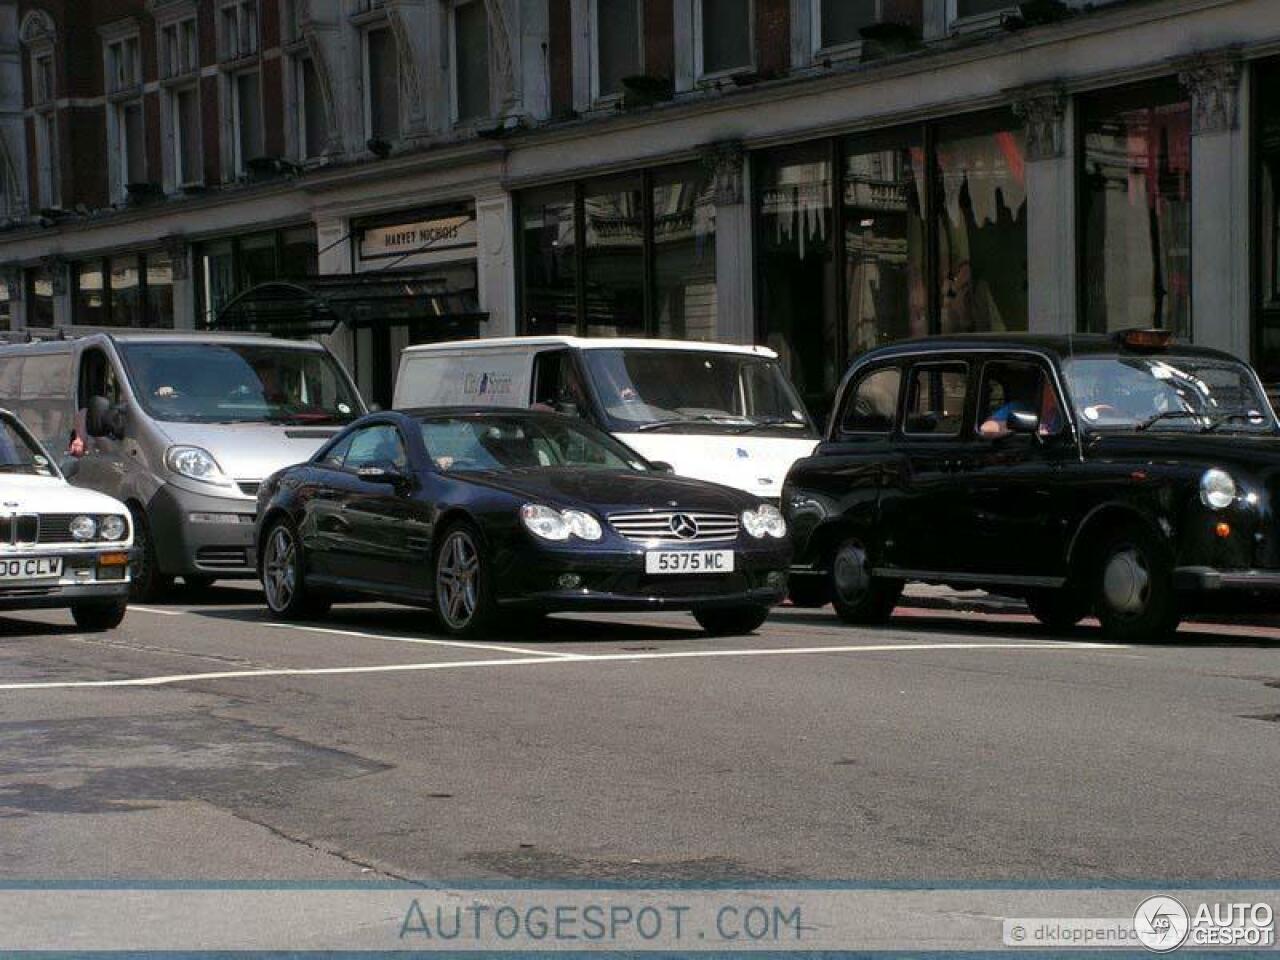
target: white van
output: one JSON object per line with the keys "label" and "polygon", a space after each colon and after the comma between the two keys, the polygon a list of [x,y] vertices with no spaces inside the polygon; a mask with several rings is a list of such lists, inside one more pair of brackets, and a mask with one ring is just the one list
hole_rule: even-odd
{"label": "white van", "polygon": [[819,439],[814,426],[773,351],[763,347],[687,341],[560,337],[520,337],[418,345],[402,351],[394,403],[398,409],[451,406],[535,406],[586,417],[651,461],[669,464],[676,473],[743,489],[759,497],[777,500],[791,463],[810,454]]}
{"label": "white van", "polygon": [[62,466],[71,484],[105,493],[125,503],[132,514],[135,546],[131,585],[135,601],[162,596],[175,576],[202,587],[217,578],[256,579],[253,539],[259,484],[279,468],[305,460],[345,424],[366,412],[349,375],[323,345],[312,341],[275,340],[255,335],[124,331],[0,347],[0,404],[14,411]]}

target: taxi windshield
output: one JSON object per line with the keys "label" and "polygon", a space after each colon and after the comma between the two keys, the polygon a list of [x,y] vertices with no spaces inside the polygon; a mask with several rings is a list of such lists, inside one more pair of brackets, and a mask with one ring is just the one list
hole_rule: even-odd
{"label": "taxi windshield", "polygon": [[1079,356],[1066,361],[1064,369],[1079,421],[1086,430],[1173,430],[1187,432],[1227,431],[1262,432],[1273,431],[1275,423],[1271,408],[1250,368],[1242,363],[1216,358],[1160,354],[1149,356]]}

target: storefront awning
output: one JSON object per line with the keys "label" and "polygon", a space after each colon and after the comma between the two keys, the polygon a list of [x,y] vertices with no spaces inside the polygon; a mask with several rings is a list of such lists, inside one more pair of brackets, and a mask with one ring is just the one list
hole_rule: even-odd
{"label": "storefront awning", "polygon": [[367,273],[361,274],[311,277],[304,281],[272,281],[255,286],[235,297],[218,314],[214,322],[215,329],[264,333],[288,337],[305,337],[332,333],[341,323],[352,329],[387,326],[419,327],[433,339],[475,336],[479,323],[487,319],[487,314],[479,310],[476,290],[447,290],[438,279],[412,273]]}

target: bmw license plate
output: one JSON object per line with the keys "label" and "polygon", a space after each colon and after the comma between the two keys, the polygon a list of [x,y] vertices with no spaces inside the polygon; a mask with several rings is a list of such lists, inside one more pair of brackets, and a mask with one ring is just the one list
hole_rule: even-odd
{"label": "bmw license plate", "polygon": [[31,580],[61,577],[63,562],[62,557],[32,557],[28,558],[0,559],[0,580]]}
{"label": "bmw license plate", "polygon": [[733,550],[658,550],[645,552],[645,569],[647,574],[716,574],[733,572],[735,556]]}

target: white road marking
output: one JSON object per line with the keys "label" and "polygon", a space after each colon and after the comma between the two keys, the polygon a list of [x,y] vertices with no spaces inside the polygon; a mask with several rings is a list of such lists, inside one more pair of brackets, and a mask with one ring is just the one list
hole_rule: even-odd
{"label": "white road marking", "polygon": [[263,622],[259,625],[274,628],[369,639],[375,639],[425,645],[478,649],[554,658],[576,658],[575,654],[480,642],[473,642],[377,633],[280,622]]}
{"label": "white road marking", "polygon": [[349,675],[511,666],[557,665],[605,662],[791,655],[791,654],[917,652],[951,650],[1070,651],[1122,649],[1115,645],[1083,642],[1044,642],[1040,643],[948,643],[886,644],[720,650],[677,651],[588,655],[564,654],[557,658],[537,657],[322,668],[290,668],[226,671],[93,681],[48,681],[0,684],[0,691],[163,686],[190,682],[267,677]]}
{"label": "white road marking", "polygon": [[129,612],[140,612],[166,616],[181,616],[185,615],[190,611],[182,610],[169,610],[131,604],[128,607]]}

